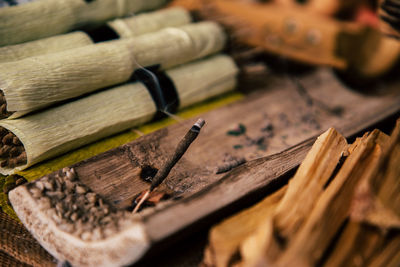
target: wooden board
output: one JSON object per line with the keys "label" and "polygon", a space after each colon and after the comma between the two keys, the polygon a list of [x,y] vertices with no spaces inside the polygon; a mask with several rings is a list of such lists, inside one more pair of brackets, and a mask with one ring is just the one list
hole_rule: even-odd
{"label": "wooden board", "polygon": [[[395,91],[399,86],[398,82],[389,85],[378,95],[367,94],[349,89],[340,82],[330,70],[323,69],[299,78],[300,85],[285,77],[271,84],[266,83],[265,89],[252,93],[244,100],[207,113],[203,117],[207,122],[199,137],[172,171],[159,190],[169,191],[173,198],[152,208],[143,211],[139,215],[151,248],[173,237],[180,236],[184,231],[208,224],[224,214],[223,211],[235,209],[237,204],[244,199],[266,193],[275,186],[283,183],[303,159],[317,136],[329,127],[334,127],[345,136],[349,137],[387,118],[400,112],[400,94]],[[194,121],[190,120],[169,127],[138,139],[128,144],[81,162],[72,166],[75,170],[80,181],[117,208],[122,209],[128,208],[136,195],[150,185],[140,177],[142,173],[150,168],[159,168]],[[243,157],[249,162],[226,173],[216,174],[218,167],[226,163],[226,159]],[[240,123],[247,133],[237,136],[231,135],[227,132],[238,127]]]}

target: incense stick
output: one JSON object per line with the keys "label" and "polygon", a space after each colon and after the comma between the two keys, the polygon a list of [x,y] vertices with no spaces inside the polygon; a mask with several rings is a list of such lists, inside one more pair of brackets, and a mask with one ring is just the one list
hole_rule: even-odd
{"label": "incense stick", "polygon": [[150,188],[146,192],[134,209],[132,213],[136,213],[139,210],[141,206],[147,199],[152,191],[157,187],[165,180],[172,169],[181,158],[199,134],[201,129],[205,125],[205,120],[200,118],[191,128],[179,143],[175,151],[172,155],[164,164],[157,173],[153,179]]}

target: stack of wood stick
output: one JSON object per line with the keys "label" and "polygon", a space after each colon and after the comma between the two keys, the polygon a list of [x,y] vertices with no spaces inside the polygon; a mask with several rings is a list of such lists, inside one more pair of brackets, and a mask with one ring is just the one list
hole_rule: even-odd
{"label": "stack of wood stick", "polygon": [[319,137],[291,180],[288,184],[256,205],[230,218],[216,226],[210,231],[209,244],[205,252],[204,266],[398,266],[400,259],[400,125],[400,118],[391,136],[377,130],[365,134],[350,144],[336,130],[331,128]]}

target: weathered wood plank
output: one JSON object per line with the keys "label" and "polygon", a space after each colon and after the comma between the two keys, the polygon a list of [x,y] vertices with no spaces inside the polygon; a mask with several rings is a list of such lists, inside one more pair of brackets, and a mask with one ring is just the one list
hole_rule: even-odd
{"label": "weathered wood plank", "polygon": [[[277,84],[252,94],[241,102],[204,114],[207,123],[198,139],[172,171],[163,186],[174,194],[185,197],[194,193],[220,179],[224,174],[216,174],[217,167],[224,164],[227,158],[244,158],[248,161],[277,153],[313,136],[319,135],[322,131],[332,126],[343,132],[347,128],[354,133],[398,111],[400,100],[399,95],[368,96],[344,87],[330,71],[321,71],[304,79],[303,84],[313,102],[324,103],[325,107],[309,102],[301,96],[293,83],[286,79]],[[143,137],[126,145],[79,163],[74,166],[81,180],[96,192],[115,203],[120,207],[128,207],[134,196],[147,187],[147,183],[139,179],[142,168],[150,166],[156,168],[160,167],[193,122],[187,121]],[[246,128],[246,133],[240,136],[226,135],[229,130],[238,126],[242,123]],[[332,109],[342,109],[341,115],[332,113]]]}

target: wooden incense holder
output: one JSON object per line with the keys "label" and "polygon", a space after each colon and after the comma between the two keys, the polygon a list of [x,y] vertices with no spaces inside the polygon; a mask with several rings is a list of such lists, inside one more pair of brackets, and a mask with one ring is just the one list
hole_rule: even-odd
{"label": "wooden incense holder", "polygon": [[[161,167],[194,121],[177,124],[145,136],[125,145],[76,164],[10,191],[9,198],[20,219],[44,248],[58,259],[68,261],[74,266],[118,266],[133,263],[162,244],[169,244],[189,231],[193,231],[210,224],[230,210],[240,208],[240,202],[264,194],[278,185],[284,183],[304,158],[318,135],[329,127],[335,127],[347,138],[399,112],[400,108],[400,95],[390,90],[398,88],[398,83],[387,84],[388,93],[382,95],[366,96],[343,86],[329,70],[318,70],[299,79],[313,101],[306,101],[298,92],[296,85],[284,78],[264,86],[269,90],[259,91],[236,103],[201,115],[207,122],[207,126],[157,190],[168,193],[172,198],[135,214],[128,212],[134,199],[143,191],[149,188],[153,172]],[[247,162],[227,172],[217,174],[218,166],[226,163],[225,159],[244,157]],[[325,101],[325,107],[316,104]],[[149,175],[150,181],[145,180]]]}

